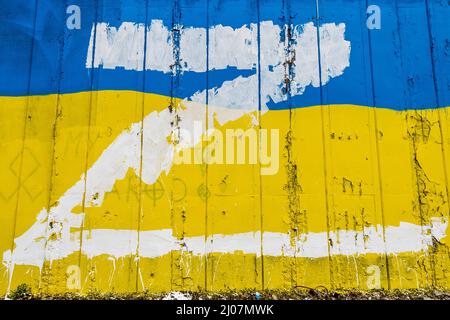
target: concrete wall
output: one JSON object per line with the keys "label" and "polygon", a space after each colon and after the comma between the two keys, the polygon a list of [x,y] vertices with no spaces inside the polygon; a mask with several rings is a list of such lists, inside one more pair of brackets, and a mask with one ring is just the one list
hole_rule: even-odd
{"label": "concrete wall", "polygon": [[446,0],[271,0],[248,1],[226,0],[112,0],[34,1],[0,1],[0,257],[0,294],[24,283],[49,293],[97,289],[103,291],[223,290],[229,288],[289,288],[295,286],[338,288],[383,288],[450,287],[449,271],[450,87],[450,8]]}

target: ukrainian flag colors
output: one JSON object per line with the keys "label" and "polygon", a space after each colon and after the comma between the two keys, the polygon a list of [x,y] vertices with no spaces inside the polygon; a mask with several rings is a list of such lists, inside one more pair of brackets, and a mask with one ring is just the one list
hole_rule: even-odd
{"label": "ukrainian flag colors", "polygon": [[[0,237],[0,293],[5,293],[23,283],[48,293],[91,290],[114,291],[223,290],[229,288],[289,288],[295,286],[372,289],[383,288],[449,287],[449,257],[450,101],[448,3],[438,0],[396,1],[380,0],[381,29],[367,29],[366,1],[227,1],[87,0],[73,2],[81,8],[81,29],[67,29],[66,5],[58,1],[25,1],[2,5],[0,39],[0,223],[2,230]],[[254,130],[259,152],[266,141],[272,147],[271,160],[279,160],[276,172],[264,175],[260,154],[257,163],[174,163],[175,151],[204,154],[212,146],[211,130],[225,137],[227,130]],[[197,123],[201,129],[198,139],[177,147],[172,135],[182,129],[192,133]],[[264,130],[275,130],[279,134],[262,139]]]}

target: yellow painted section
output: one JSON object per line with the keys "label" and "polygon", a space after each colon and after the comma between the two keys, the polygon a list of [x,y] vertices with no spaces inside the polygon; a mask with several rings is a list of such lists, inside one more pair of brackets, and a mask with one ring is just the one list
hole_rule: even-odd
{"label": "yellow painted section", "polygon": [[[274,175],[260,175],[260,165],[218,164],[174,165],[167,175],[163,173],[155,185],[145,185],[131,169],[123,180],[117,181],[112,192],[107,193],[101,207],[85,207],[81,204],[75,211],[85,213],[85,219],[80,234],[97,229],[137,230],[141,231],[171,229],[175,238],[258,232],[290,233],[293,241],[296,235],[347,230],[361,231],[370,226],[396,227],[405,222],[423,226],[431,223],[432,218],[449,218],[448,202],[450,185],[450,108],[402,112],[385,109],[348,105],[327,105],[270,112],[260,115],[261,129],[279,129],[280,161],[279,172]],[[289,288],[296,286],[339,288],[383,288],[450,287],[449,229],[427,252],[407,252],[396,254],[333,255],[315,258],[258,255],[239,252],[196,255],[178,250],[152,259],[132,256],[116,259],[103,255],[90,258],[78,252],[60,260],[45,262],[43,267],[16,265],[12,274],[6,266],[0,266],[0,294],[24,282],[43,292],[88,291],[95,288],[104,291],[222,290],[229,288]],[[0,97],[0,254],[14,248],[14,240],[35,223],[37,215],[43,208],[51,209],[65,191],[77,182],[121,132],[153,111],[161,111],[171,104],[170,97],[126,91],[101,91],[70,94],[22,97]],[[251,114],[218,128],[223,132],[228,128],[247,128],[256,126]],[[73,289],[72,282],[80,278],[80,286]]]}

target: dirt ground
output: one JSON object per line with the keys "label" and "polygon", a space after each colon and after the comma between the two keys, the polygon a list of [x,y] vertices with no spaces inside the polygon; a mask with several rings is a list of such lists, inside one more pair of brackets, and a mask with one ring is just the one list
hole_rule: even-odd
{"label": "dirt ground", "polygon": [[16,300],[126,300],[450,300],[450,290],[446,289],[422,289],[390,290],[392,291],[380,290],[363,291],[355,290],[335,290],[331,291],[324,288],[316,288],[298,287],[288,290],[272,290],[258,291],[254,290],[230,291],[219,292],[215,293],[198,291],[194,292],[176,292],[162,293],[158,294],[145,292],[125,294],[121,293],[102,293],[94,291],[82,295],[74,293],[70,293],[51,295],[43,293],[35,293],[26,285],[20,285],[8,295],[7,299]]}

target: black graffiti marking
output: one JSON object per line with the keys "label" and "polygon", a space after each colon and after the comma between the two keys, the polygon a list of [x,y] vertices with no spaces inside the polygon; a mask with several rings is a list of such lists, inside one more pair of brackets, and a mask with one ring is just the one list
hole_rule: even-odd
{"label": "black graffiti marking", "polygon": [[33,201],[37,198],[42,194],[43,190],[42,188],[36,191],[31,188],[29,181],[31,177],[35,175],[38,170],[40,169],[41,165],[37,158],[31,150],[25,147],[23,151],[24,152],[23,157],[29,163],[31,160],[31,165],[27,166],[28,169],[26,171],[22,171],[21,177],[18,176],[20,169],[20,161],[21,153],[19,152],[12,161],[9,166],[9,171],[18,179],[18,183],[10,195],[0,192],[0,197],[5,201],[10,201],[18,192],[20,188],[27,194],[29,198]]}

